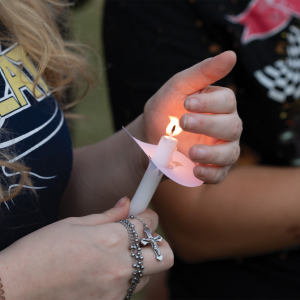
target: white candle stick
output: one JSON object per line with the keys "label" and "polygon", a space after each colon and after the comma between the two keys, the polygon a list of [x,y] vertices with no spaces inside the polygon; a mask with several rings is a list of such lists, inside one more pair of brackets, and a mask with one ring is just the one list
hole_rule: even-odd
{"label": "white candle stick", "polygon": [[172,137],[172,133],[174,132],[176,126],[173,126],[170,136],[163,136],[160,141],[153,156],[151,161],[135,194],[131,202],[129,211],[129,215],[136,215],[142,212],[147,208],[158,185],[163,175],[161,171],[156,167],[156,165],[167,168],[178,143],[178,140]]}

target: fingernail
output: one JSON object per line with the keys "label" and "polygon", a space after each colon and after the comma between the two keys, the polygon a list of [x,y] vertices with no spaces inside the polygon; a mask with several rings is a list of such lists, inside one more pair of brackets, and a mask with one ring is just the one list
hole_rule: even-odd
{"label": "fingernail", "polygon": [[114,208],[118,208],[123,206],[128,198],[126,196],[122,198],[115,204]]}
{"label": "fingernail", "polygon": [[185,120],[184,121],[184,128],[182,128],[186,130],[187,129],[189,130],[194,129],[196,128],[198,123],[196,119],[194,117],[190,116],[186,116]]}
{"label": "fingernail", "polygon": [[187,99],[188,103],[188,108],[186,108],[187,110],[192,111],[199,111],[200,105],[199,106],[199,102],[198,100],[194,98],[189,98],[191,99]]}
{"label": "fingernail", "polygon": [[201,148],[200,147],[197,151],[197,155],[196,159],[204,159],[207,155],[207,151],[205,149]]}
{"label": "fingernail", "polygon": [[195,174],[197,177],[201,177],[204,178],[206,174],[206,169],[204,167],[200,166],[197,168],[196,167]]}
{"label": "fingernail", "polygon": [[189,110],[189,99],[186,99],[184,103],[184,106],[186,110]]}

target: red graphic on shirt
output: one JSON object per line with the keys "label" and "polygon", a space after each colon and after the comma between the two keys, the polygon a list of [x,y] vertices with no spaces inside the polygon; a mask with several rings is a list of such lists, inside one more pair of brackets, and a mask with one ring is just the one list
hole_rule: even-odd
{"label": "red graphic on shirt", "polygon": [[240,14],[236,16],[227,16],[228,20],[245,26],[241,40],[242,44],[246,44],[256,39],[264,39],[276,34],[277,33],[287,26],[293,16],[296,17],[300,17],[300,0],[252,0],[249,4],[246,10]]}

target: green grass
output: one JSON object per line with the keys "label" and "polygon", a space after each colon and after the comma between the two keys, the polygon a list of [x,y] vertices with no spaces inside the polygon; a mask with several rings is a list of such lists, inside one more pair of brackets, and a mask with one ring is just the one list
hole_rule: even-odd
{"label": "green grass", "polygon": [[[89,60],[99,76],[99,82],[96,89],[91,89],[82,101],[75,107],[74,112],[87,117],[87,120],[81,120],[75,121],[72,127],[72,140],[74,148],[97,142],[104,139],[113,133],[112,118],[109,102],[109,98],[106,80],[105,67],[103,53],[100,39],[101,37],[101,22],[102,10],[104,2],[103,0],[92,0],[87,4],[74,10],[72,20],[72,33],[79,41],[87,45],[93,49],[95,53],[90,56]],[[132,297],[132,300],[143,300],[142,292],[140,292]]]}
{"label": "green grass", "polygon": [[93,51],[89,57],[89,61],[99,76],[99,82],[95,89],[91,89],[81,102],[75,107],[74,112],[87,117],[87,119],[75,121],[72,127],[72,136],[73,146],[77,147],[97,142],[109,136],[113,133],[112,118],[109,103],[108,91],[106,81],[105,67],[102,49],[100,42],[101,32],[101,14],[104,2],[101,0],[92,0],[87,4],[74,10],[72,21],[72,32],[76,39],[90,47]]}

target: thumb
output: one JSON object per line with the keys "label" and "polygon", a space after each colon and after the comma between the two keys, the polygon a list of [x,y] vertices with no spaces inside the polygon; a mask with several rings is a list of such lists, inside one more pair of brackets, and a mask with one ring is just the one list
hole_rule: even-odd
{"label": "thumb", "polygon": [[130,202],[129,198],[125,197],[123,197],[116,203],[114,207],[109,210],[108,210],[103,213],[102,214],[102,220],[101,224],[105,223],[114,222],[123,219],[127,218],[129,211]]}
{"label": "thumb", "polygon": [[129,198],[125,197],[123,197],[116,203],[114,207],[109,210],[106,211],[101,214],[97,214],[86,216],[81,218],[81,220],[84,224],[85,225],[99,225],[113,222],[127,218],[129,211],[130,202]]}
{"label": "thumb", "polygon": [[226,51],[214,57],[205,60],[177,74],[170,79],[169,86],[173,86],[176,90],[186,95],[190,95],[212,84],[226,76],[230,72],[234,66],[236,62],[236,54],[232,51]]}

